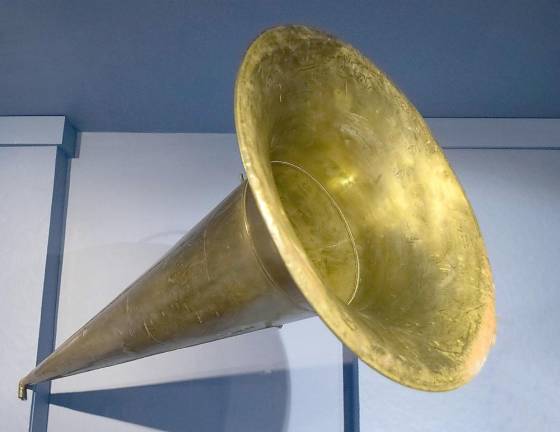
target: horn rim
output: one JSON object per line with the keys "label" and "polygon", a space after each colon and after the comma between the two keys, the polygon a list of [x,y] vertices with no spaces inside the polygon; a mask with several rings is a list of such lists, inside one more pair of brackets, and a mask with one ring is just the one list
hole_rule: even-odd
{"label": "horn rim", "polygon": [[[291,32],[293,37],[308,37],[311,33],[314,37],[337,42],[368,67],[371,72],[381,76],[391,86],[395,89],[402,102],[407,105],[425,126],[427,133],[431,135],[428,127],[414,106],[390,79],[368,59],[353,47],[335,37],[321,31],[305,26],[277,26],[264,31],[251,44],[248,48],[238,72],[235,85],[234,106],[236,132],[242,161],[246,171],[248,180],[260,211],[272,238],[291,275],[307,300],[320,318],[340,341],[349,348],[366,364],[391,380],[411,388],[427,391],[445,391],[452,390],[463,385],[471,380],[483,366],[489,351],[495,340],[495,305],[493,285],[489,261],[486,254],[481,271],[492,283],[492,292],[481,313],[483,324],[471,344],[469,353],[465,356],[462,370],[453,377],[438,381],[413,379],[410,374],[404,376],[394,372],[367,341],[362,331],[356,331],[356,323],[352,316],[329,296],[323,294],[327,289],[315,271],[282,206],[273,180],[255,151],[256,144],[251,138],[245,116],[250,115],[242,103],[241,96],[245,89],[251,62],[266,50],[268,37],[284,32]],[[467,197],[472,216],[476,220],[472,207]]]}

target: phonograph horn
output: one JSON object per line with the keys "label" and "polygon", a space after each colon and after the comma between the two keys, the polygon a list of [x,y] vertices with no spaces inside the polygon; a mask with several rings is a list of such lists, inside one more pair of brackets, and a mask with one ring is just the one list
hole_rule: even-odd
{"label": "phonograph horn", "polygon": [[300,26],[276,27],[261,34],[248,49],[238,73],[235,89],[235,114],[238,142],[248,178],[158,262],[19,382],[19,397],[25,398],[26,388],[37,383],[305,318],[316,314],[366,364],[399,383],[418,389],[437,391],[453,389],[467,382],[481,367],[495,338],[494,288],[486,252],[473,211],[446,158],[417,110],[381,71],[350,46],[322,32]]}

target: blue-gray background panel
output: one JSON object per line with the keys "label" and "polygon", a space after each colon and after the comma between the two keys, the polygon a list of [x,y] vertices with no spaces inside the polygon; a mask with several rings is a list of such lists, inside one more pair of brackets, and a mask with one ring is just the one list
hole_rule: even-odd
{"label": "blue-gray background panel", "polygon": [[560,3],[556,0],[510,0],[416,1],[385,0],[344,2],[339,0],[197,1],[112,0],[92,1],[30,1],[0,0],[0,115],[65,114],[80,131],[233,132],[233,86],[236,72],[244,51],[252,39],[266,27],[284,23],[304,23],[328,30],[356,46],[388,73],[427,117],[560,117]]}

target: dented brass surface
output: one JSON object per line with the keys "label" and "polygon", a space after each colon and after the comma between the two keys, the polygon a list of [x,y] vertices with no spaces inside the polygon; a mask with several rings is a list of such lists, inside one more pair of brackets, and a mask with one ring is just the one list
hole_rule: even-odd
{"label": "dented brass surface", "polygon": [[247,179],[162,259],[22,380],[20,389],[39,382],[293,321],[318,314],[331,330],[368,365],[397,382],[417,389],[440,391],[456,388],[471,379],[483,364],[495,335],[493,282],[484,244],[471,206],[446,159],[421,116],[392,82],[377,68],[353,48],[327,34],[300,25],[269,29],[255,40],[246,53],[237,78],[235,93],[236,128]]}

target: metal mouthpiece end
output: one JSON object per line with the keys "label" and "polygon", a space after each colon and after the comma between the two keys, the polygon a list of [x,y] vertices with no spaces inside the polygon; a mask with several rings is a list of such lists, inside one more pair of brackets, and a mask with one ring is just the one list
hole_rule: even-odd
{"label": "metal mouthpiece end", "polygon": [[27,400],[27,385],[20,383],[19,382],[18,389],[18,398],[21,400]]}

